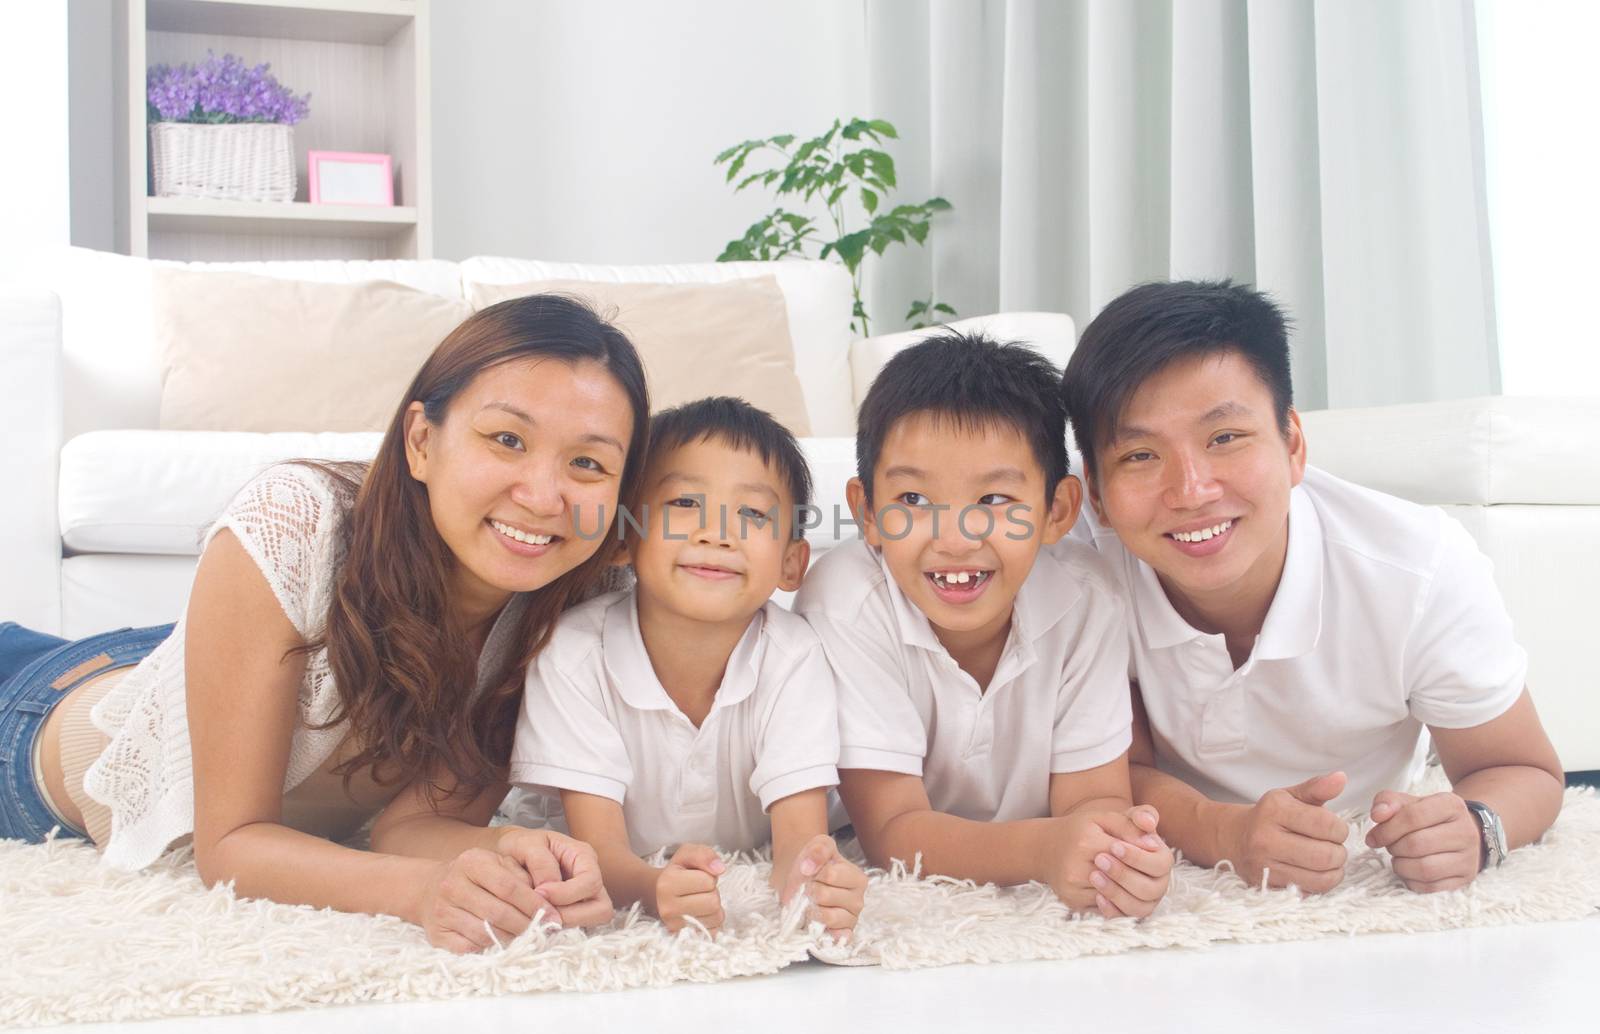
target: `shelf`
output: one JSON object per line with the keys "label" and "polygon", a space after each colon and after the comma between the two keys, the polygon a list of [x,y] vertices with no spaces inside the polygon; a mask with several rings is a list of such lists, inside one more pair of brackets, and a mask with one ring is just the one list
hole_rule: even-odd
{"label": "shelf", "polygon": [[248,3],[225,0],[147,0],[146,28],[153,31],[383,45],[413,21],[418,10],[411,0],[254,0]]}
{"label": "shelf", "polygon": [[377,207],[289,202],[246,202],[188,198],[148,197],[145,203],[149,230],[158,233],[294,234],[299,236],[385,238],[406,234],[418,225],[417,209],[409,206]]}

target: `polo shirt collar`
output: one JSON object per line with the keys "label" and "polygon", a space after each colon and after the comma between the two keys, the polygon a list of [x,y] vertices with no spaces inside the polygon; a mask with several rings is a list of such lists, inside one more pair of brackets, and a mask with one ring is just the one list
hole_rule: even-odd
{"label": "polo shirt collar", "polygon": [[[659,681],[642,639],[637,610],[637,592],[628,592],[608,608],[604,621],[602,654],[607,672],[620,697],[631,707],[641,710],[676,710],[677,706]],[[752,619],[730,656],[712,706],[712,711],[735,705],[750,695],[755,688],[764,644],[762,633],[766,617],[764,607]]]}
{"label": "polo shirt collar", "polygon": [[1323,603],[1325,554],[1323,529],[1315,507],[1303,487],[1297,486],[1291,492],[1288,540],[1284,570],[1253,653],[1256,659],[1279,660],[1303,656],[1315,647],[1320,637]]}
{"label": "polo shirt collar", "polygon": [[[1320,518],[1302,486],[1291,490],[1288,539],[1284,569],[1251,658],[1258,660],[1294,658],[1309,652],[1320,638],[1324,571],[1324,541]],[[1168,649],[1204,636],[1176,612],[1151,565],[1126,552],[1127,560],[1134,565],[1133,589],[1138,623],[1146,650]]]}

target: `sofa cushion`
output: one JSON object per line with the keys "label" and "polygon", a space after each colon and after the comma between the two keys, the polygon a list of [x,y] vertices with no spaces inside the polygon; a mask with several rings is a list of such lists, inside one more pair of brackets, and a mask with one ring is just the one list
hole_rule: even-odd
{"label": "sofa cushion", "polygon": [[62,300],[62,344],[64,355],[64,435],[69,438],[88,430],[116,428],[156,428],[160,422],[161,364],[154,332],[151,277],[157,267],[240,272],[286,279],[336,283],[385,280],[447,298],[462,299],[459,269],[454,262],[401,260],[348,261],[340,260],[207,263],[167,262],[78,248],[62,248],[50,258],[42,275]]}
{"label": "sofa cushion", "polygon": [[542,280],[577,280],[622,283],[711,283],[751,277],[775,276],[784,293],[797,377],[801,383],[813,435],[837,436],[854,434],[850,353],[851,286],[849,276],[839,264],[800,260],[771,263],[744,262],[622,266],[592,265],[477,256],[461,263],[461,276],[467,291],[475,284],[509,285]]}
{"label": "sofa cushion", "polygon": [[154,271],[152,282],[157,343],[162,355],[161,428],[170,430],[379,432],[386,428],[418,370],[442,340],[472,313],[468,303],[380,280],[346,284],[291,280],[244,273],[163,268]]}
{"label": "sofa cushion", "polygon": [[[75,553],[196,556],[204,533],[243,484],[270,465],[290,459],[366,460],[375,455],[382,436],[376,433],[270,433],[132,430],[91,432],[74,438],[63,447],[59,489],[61,534],[65,547]],[[821,551],[842,538],[856,537],[844,500],[844,484],[854,472],[853,438],[806,439],[800,442],[811,466],[822,524],[807,533],[814,551]]]}
{"label": "sofa cushion", "polygon": [[1594,429],[1600,426],[1600,398],[1530,398],[1497,396],[1414,404],[1301,413],[1307,439],[1309,462],[1349,481],[1425,504],[1600,504],[1600,452],[1594,448]]}
{"label": "sofa cushion", "polygon": [[[711,284],[612,283],[572,280],[537,281],[516,285],[468,283],[468,301],[476,311],[498,302],[535,293],[559,293],[586,299],[628,335],[640,353],[648,377],[652,406],[657,411],[715,393],[740,397],[769,413],[798,437],[811,433],[802,387],[796,377],[783,293],[772,275]],[[714,381],[708,381],[707,372],[714,371]]]}

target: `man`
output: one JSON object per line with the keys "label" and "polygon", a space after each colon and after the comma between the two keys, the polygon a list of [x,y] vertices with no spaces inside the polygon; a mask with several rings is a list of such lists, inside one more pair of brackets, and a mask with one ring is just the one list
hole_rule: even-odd
{"label": "man", "polygon": [[[1140,285],[1115,300],[1089,325],[1065,372],[1061,390],[1086,466],[1096,545],[1113,560],[1130,601],[1135,728],[1131,759],[1135,800],[1158,809],[1165,838],[1193,861],[1211,866],[1227,858],[1249,882],[1326,892],[1343,879],[1347,826],[1336,810],[1366,807],[1374,824],[1366,843],[1387,850],[1404,885],[1419,893],[1459,888],[1549,827],[1560,807],[1564,776],[1525,687],[1526,662],[1485,558],[1465,530],[1442,513],[1347,483],[1307,465],[1307,445],[1293,401],[1283,312],[1256,290],[1222,281]],[[1422,771],[1429,744],[1427,730],[1453,789],[1419,798],[1404,792]]]}

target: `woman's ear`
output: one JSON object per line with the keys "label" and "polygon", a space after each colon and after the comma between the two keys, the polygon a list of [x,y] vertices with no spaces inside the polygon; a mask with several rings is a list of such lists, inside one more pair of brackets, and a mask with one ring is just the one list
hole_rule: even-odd
{"label": "woman's ear", "polygon": [[408,468],[412,477],[419,482],[426,483],[427,463],[432,427],[425,414],[422,401],[412,401],[404,413],[403,436]]}

